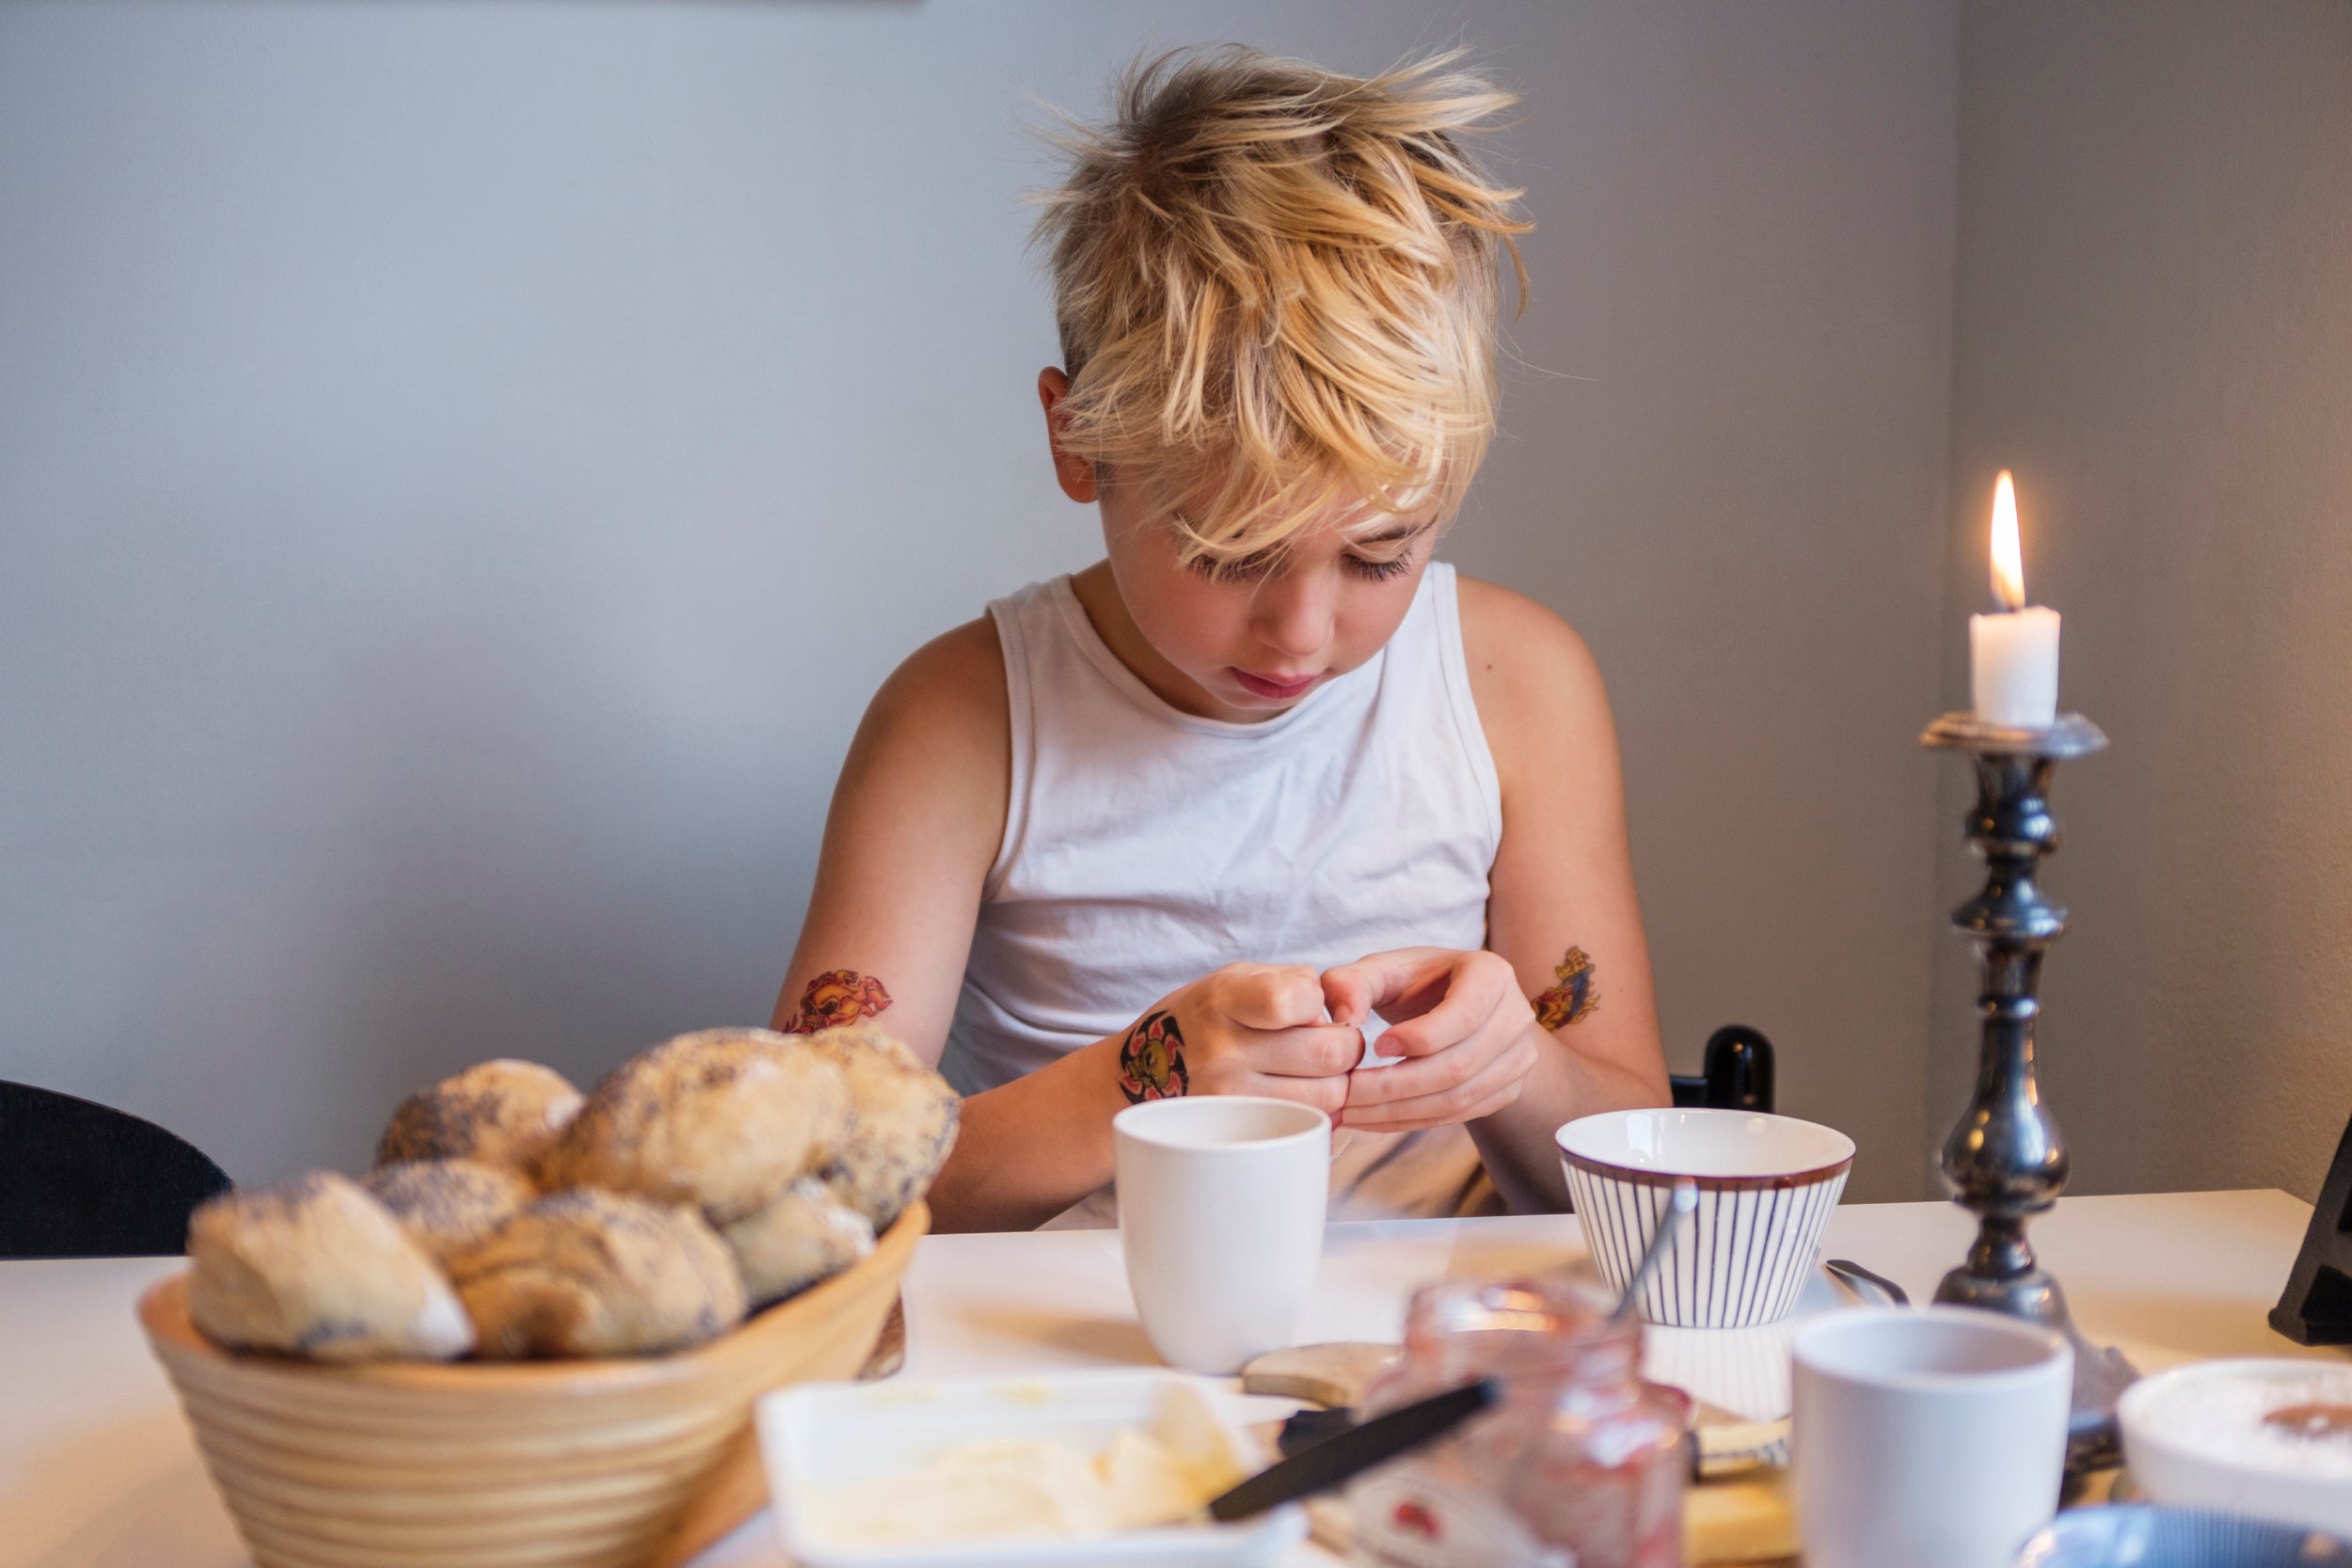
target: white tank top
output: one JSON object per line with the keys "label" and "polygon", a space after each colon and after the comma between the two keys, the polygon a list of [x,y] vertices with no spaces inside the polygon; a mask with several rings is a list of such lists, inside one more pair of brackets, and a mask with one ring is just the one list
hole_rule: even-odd
{"label": "white tank top", "polygon": [[[1010,792],[1002,847],[989,874],[942,1070],[966,1095],[999,1085],[1128,1026],[1155,1000],[1232,960],[1330,966],[1386,949],[1423,944],[1470,949],[1485,946],[1489,874],[1501,839],[1500,785],[1470,693],[1451,565],[1431,562],[1402,625],[1378,655],[1269,720],[1244,724],[1184,714],[1158,698],[1104,643],[1064,576],[990,605],[1007,668],[1011,749]],[[1478,1169],[1467,1134],[1454,1128],[1399,1138],[1343,1131],[1335,1148],[1335,1212],[1453,1212]],[[1070,1218],[1107,1224],[1111,1211],[1100,1195]]]}

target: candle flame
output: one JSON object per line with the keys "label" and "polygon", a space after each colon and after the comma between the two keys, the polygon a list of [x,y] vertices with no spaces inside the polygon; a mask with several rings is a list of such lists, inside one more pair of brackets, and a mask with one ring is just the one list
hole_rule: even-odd
{"label": "candle flame", "polygon": [[2011,472],[2002,469],[1996,483],[1991,531],[1991,574],[1994,592],[2004,609],[2014,612],[2026,605],[2020,536]]}

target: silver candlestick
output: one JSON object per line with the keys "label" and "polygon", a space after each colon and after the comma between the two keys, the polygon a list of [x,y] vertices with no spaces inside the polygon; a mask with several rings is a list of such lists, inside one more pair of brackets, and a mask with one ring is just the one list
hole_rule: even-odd
{"label": "silver candlestick", "polygon": [[1973,1098],[1943,1147],[1942,1170],[1952,1199],[1979,1216],[1979,1231],[1964,1263],[1943,1277],[1936,1301],[1994,1310],[2043,1324],[2068,1337],[2076,1354],[2068,1467],[2077,1470],[2113,1461],[2117,1446],[2115,1409],[2120,1393],[2138,1375],[2118,1350],[2091,1347],[2074,1327],[2059,1283],[2039,1264],[2026,1234],[2028,1218],[2053,1208],[2067,1180],[2070,1161],[2058,1127],[2042,1101],[2036,1076],[2037,990],[2043,952],[2065,929],[2066,911],[2043,898],[2034,879],[2042,858],[2058,847],[2058,830],[2046,800],[2056,762],[2096,752],[2107,744],[2102,731],[2078,714],[2062,715],[2046,729],[1994,725],[1963,712],[1946,714],[1923,732],[1923,744],[1968,752],[1977,772],[1978,798],[1963,829],[1988,870],[1983,890],[1953,911],[1951,921],[1977,947],[1982,974],[1980,1061]]}

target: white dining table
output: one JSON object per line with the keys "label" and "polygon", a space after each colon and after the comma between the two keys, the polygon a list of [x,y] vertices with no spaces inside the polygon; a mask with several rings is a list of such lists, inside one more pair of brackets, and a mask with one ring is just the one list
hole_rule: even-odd
{"label": "white dining table", "polygon": [[[235,1568],[249,1561],[205,1475],[170,1392],[134,1320],[136,1296],[183,1260],[161,1259],[0,1262],[0,1568]],[[2120,1345],[2143,1371],[2218,1355],[2344,1355],[2295,1346],[2265,1323],[2311,1216],[2310,1206],[2280,1191],[2069,1197],[2031,1230],[2043,1260],[2064,1283],[2079,1323],[2095,1341]],[[1125,1286],[1116,1231],[932,1236],[921,1243],[905,1281],[909,1378],[1156,1365]],[[1301,1341],[1396,1338],[1411,1290],[1444,1277],[1503,1276],[1554,1266],[1583,1251],[1576,1219],[1563,1215],[1333,1225]],[[1844,1206],[1830,1220],[1823,1254],[1861,1261],[1924,1301],[1973,1236],[1970,1217],[1946,1203]],[[763,1514],[706,1552],[694,1568],[784,1568],[786,1560]],[[1308,1545],[1299,1563],[1332,1561]]]}

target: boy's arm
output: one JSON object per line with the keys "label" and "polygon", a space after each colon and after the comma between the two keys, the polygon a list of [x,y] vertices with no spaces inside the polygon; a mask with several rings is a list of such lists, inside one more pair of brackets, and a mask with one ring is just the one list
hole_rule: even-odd
{"label": "boy's arm", "polygon": [[[993,623],[984,618],[956,627],[911,655],[876,693],[848,751],[831,803],[810,903],[775,1010],[773,1026],[790,1033],[874,1016],[928,1063],[938,1064],[954,1015],[986,878],[1001,844],[1009,789],[1010,735],[1003,655]],[[1107,1181],[1111,1161],[1108,1118],[1123,1101],[1099,1051],[1089,1050],[964,1103],[957,1144],[931,1194],[934,1224],[942,1230],[1032,1227]]]}
{"label": "boy's arm", "polygon": [[887,1012],[889,1030],[935,1065],[947,1037],[985,879],[1002,837],[1009,783],[1010,741],[1002,656],[993,628],[984,618],[957,627],[915,651],[891,674],[870,703],[843,764],[830,806],[812,895],[774,1015],[775,1026],[791,1032]]}
{"label": "boy's arm", "polygon": [[1509,961],[1547,1038],[1517,1102],[1472,1129],[1492,1171],[1518,1174],[1524,1198],[1543,1197],[1546,1207],[1565,1208],[1568,1196],[1552,1133],[1569,1118],[1613,1109],[1667,1104],[1671,1094],[1661,1041],[1648,951],[1631,866],[1617,737],[1601,675],[1583,641],[1553,612],[1514,593],[1474,580],[1460,581],[1462,618],[1470,681],[1502,784],[1503,832],[1490,884],[1487,947]]}
{"label": "boy's arm", "polygon": [[[916,652],[882,687],[858,728],[834,795],[809,908],[773,1020],[787,1032],[874,1016],[927,1061],[938,1063],[955,1010],[986,879],[1001,843],[1009,788],[1010,736],[1002,653],[993,626],[983,619],[954,629]],[[964,1100],[958,1141],[930,1196],[939,1230],[1021,1229],[1041,1224],[1111,1180],[1111,1117],[1133,1100],[1168,1093],[1271,1093],[1338,1110],[1362,1043],[1358,1030],[1321,1023],[1323,990],[1313,970],[1236,962],[1160,999],[1132,1026],[1012,1082]]]}
{"label": "boy's arm", "polygon": [[[1565,1208],[1568,1197],[1551,1134],[1565,1121],[1604,1110],[1666,1103],[1670,1096],[1627,838],[1618,752],[1604,687],[1582,640],[1548,610],[1504,589],[1459,578],[1463,638],[1474,699],[1500,777],[1504,832],[1490,879],[1486,953],[1451,954],[1429,948],[1375,957],[1348,969],[1360,994],[1388,997],[1404,1022],[1382,1040],[1383,1052],[1411,1051],[1416,1042],[1438,1049],[1395,1066],[1359,1072],[1346,1113],[1349,1126],[1403,1128],[1474,1117],[1468,1124],[1492,1175],[1514,1208]],[[1515,1091],[1499,1084],[1518,1063],[1527,1064]]]}

